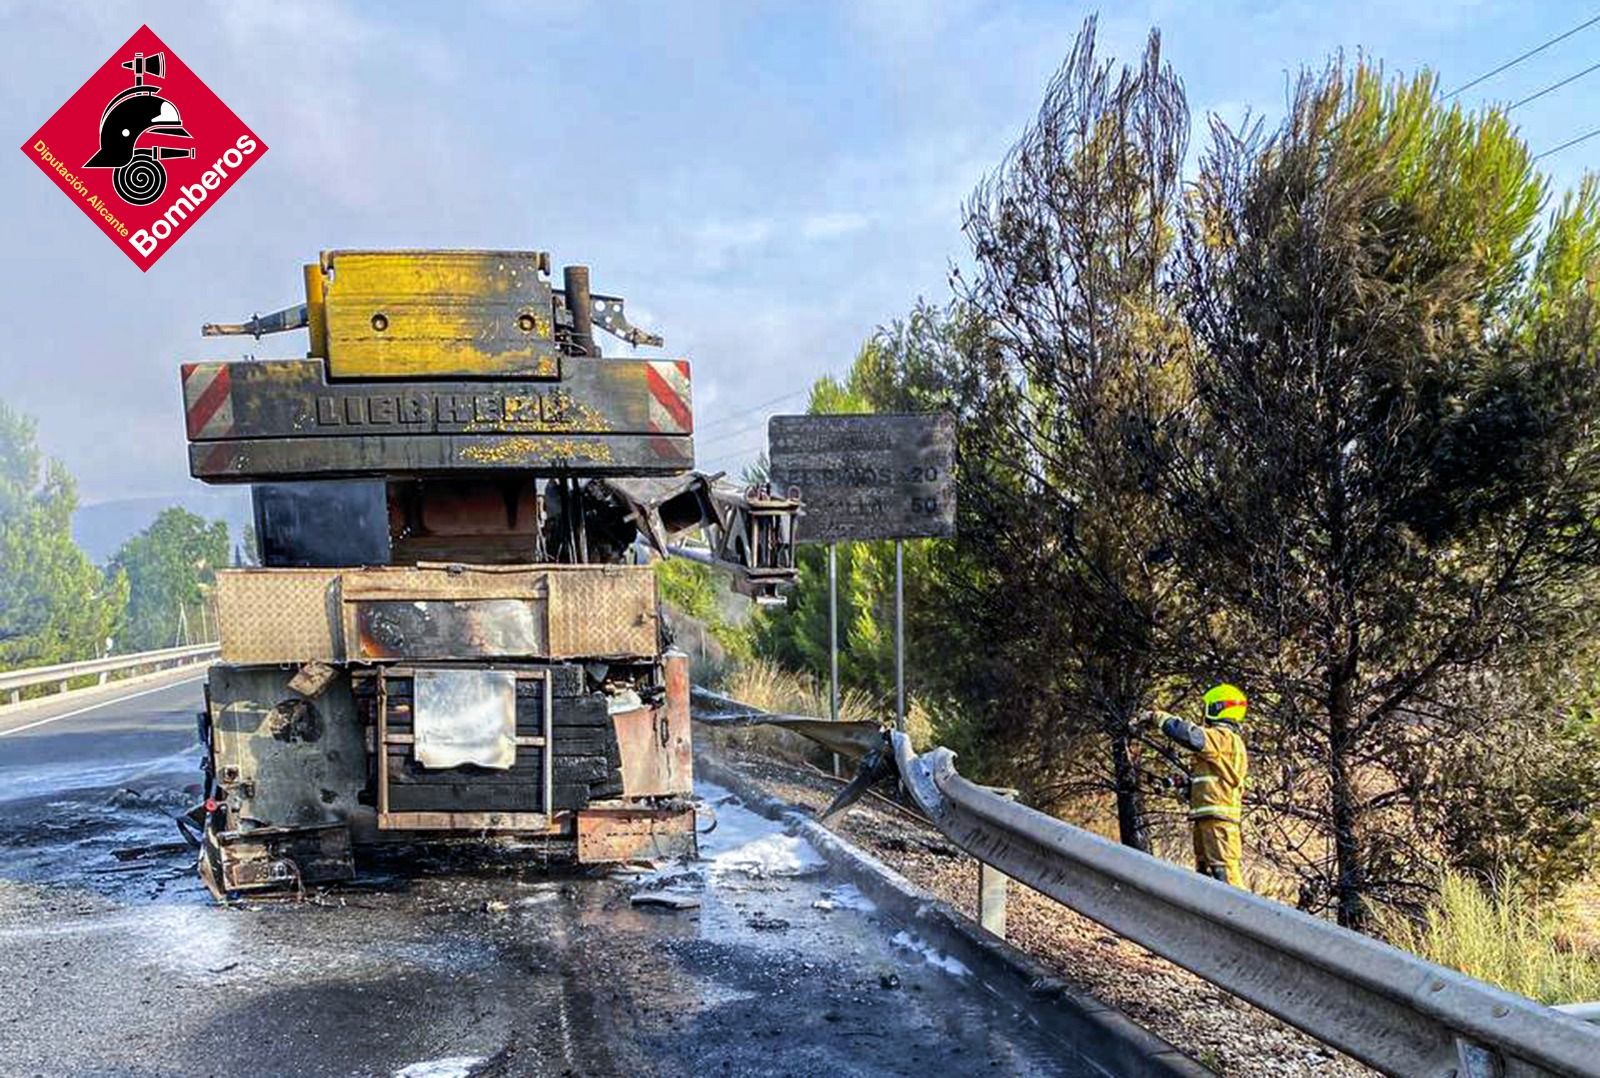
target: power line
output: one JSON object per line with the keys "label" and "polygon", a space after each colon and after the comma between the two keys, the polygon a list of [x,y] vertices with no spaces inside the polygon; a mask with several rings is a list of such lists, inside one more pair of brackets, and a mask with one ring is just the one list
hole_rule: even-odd
{"label": "power line", "polygon": [[1543,151],[1533,156],[1531,160],[1536,161],[1544,157],[1551,155],[1600,135],[1600,128],[1596,128],[1559,145]]}
{"label": "power line", "polygon": [[738,449],[724,452],[716,456],[708,458],[709,462],[718,462],[741,459],[753,454],[758,454],[767,451],[767,445],[763,442]]}
{"label": "power line", "polygon": [[719,432],[712,437],[703,440],[700,444],[707,447],[725,442],[742,434],[764,428],[771,417],[763,416],[760,420],[754,423],[728,431]]}
{"label": "power line", "polygon": [[[742,435],[764,429],[770,417],[765,415],[758,421],[728,430],[721,430],[708,437],[701,437],[701,431],[696,429],[697,449],[703,450],[719,444],[723,444]],[[764,402],[752,408],[736,412],[720,420],[722,424],[764,411],[784,401],[810,391],[810,387],[804,387]],[[712,430],[719,425],[715,423],[711,425]],[[764,441],[760,448],[765,449]]]}
{"label": "power line", "polygon": [[1539,98],[1572,82],[1588,74],[1600,69],[1600,63],[1597,63],[1575,74],[1542,89],[1509,105],[1505,111],[1510,111]]}
{"label": "power line", "polygon": [[696,461],[703,468],[712,465],[733,461],[740,461],[765,452],[767,448],[766,444],[762,442],[740,449],[725,452],[702,461]]}
{"label": "power line", "polygon": [[1505,71],[1555,44],[1600,21],[1600,15],[1596,15],[1588,20],[1485,73],[1444,95],[1445,99],[1449,99]]}
{"label": "power line", "polygon": [[786,393],[746,409],[729,414],[708,425],[711,428],[739,419],[790,399],[804,393],[809,393],[811,388],[807,386]]}

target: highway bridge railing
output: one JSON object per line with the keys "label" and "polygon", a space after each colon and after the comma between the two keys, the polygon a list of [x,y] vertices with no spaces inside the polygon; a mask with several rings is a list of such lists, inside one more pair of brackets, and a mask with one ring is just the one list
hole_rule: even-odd
{"label": "highway bridge railing", "polygon": [[215,643],[200,644],[112,656],[90,660],[0,672],[0,696],[7,704],[18,704],[28,690],[43,689],[61,693],[69,691],[75,684],[92,686],[104,684],[113,679],[208,662],[219,656],[219,645]]}
{"label": "highway bridge railing", "polygon": [[949,749],[937,748],[917,756],[905,734],[893,733],[892,742],[900,782],[914,802],[946,837],[975,858],[1369,1065],[1391,1074],[1470,1078],[1595,1074],[1600,1066],[1600,1030],[1582,1020],[1323,920],[1100,837],[1024,806],[958,775]]}

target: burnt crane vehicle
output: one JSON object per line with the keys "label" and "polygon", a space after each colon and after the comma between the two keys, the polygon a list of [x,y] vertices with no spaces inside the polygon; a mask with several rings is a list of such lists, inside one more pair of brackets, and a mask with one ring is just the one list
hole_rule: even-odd
{"label": "burnt crane vehicle", "polygon": [[602,357],[596,328],[638,347],[663,343],[628,323],[622,298],[591,294],[587,267],[567,266],[555,288],[548,253],[520,251],[330,251],[304,269],[306,302],[238,324],[206,325],[205,336],[308,331],[304,358],[188,363],[181,370],[192,476],[208,483],[251,483],[260,566],[219,571],[216,588],[221,660],[210,668],[200,725],[206,798],[197,812],[200,874],[217,897],[354,877],[354,852],[373,845],[507,836],[551,856],[598,863],[694,854],[688,657],[669,646],[649,558],[681,554],[728,568],[737,589],[759,602],[781,602],[780,589],[793,582],[797,500],[694,471],[690,364],[682,360]]}

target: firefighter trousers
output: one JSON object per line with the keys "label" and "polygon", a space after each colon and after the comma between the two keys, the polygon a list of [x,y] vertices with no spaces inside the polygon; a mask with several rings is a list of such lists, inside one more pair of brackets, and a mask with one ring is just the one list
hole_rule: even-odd
{"label": "firefighter trousers", "polygon": [[1244,888],[1241,869],[1242,849],[1240,826],[1237,822],[1216,818],[1203,818],[1192,821],[1194,853],[1197,871],[1214,878],[1223,879],[1234,886]]}

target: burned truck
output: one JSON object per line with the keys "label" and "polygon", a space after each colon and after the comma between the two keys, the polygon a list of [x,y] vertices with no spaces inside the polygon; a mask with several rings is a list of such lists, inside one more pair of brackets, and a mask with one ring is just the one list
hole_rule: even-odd
{"label": "burned truck", "polygon": [[[547,253],[520,251],[330,251],[304,269],[305,302],[243,323],[204,326],[203,334],[260,336],[305,329],[310,343],[304,358],[186,363],[181,373],[192,476],[208,484],[251,483],[258,564],[219,571],[215,592],[222,653],[208,675],[201,727],[205,800],[195,813],[201,876],[217,896],[351,878],[357,852],[375,844],[501,839],[585,864],[694,853],[688,659],[666,639],[651,559],[678,554],[722,565],[746,596],[771,603],[794,577],[795,500],[694,471],[690,364],[637,355],[662,340],[629,324],[621,297],[591,294],[587,267],[566,267],[556,288]],[[634,345],[629,358],[602,357],[596,329]]]}

